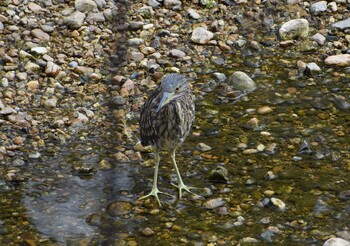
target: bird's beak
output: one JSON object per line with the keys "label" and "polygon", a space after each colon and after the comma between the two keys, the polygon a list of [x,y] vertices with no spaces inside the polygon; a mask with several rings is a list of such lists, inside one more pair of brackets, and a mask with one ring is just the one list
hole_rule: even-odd
{"label": "bird's beak", "polygon": [[157,112],[159,112],[161,108],[171,101],[172,97],[173,97],[174,93],[163,92],[163,94],[160,102],[157,109]]}

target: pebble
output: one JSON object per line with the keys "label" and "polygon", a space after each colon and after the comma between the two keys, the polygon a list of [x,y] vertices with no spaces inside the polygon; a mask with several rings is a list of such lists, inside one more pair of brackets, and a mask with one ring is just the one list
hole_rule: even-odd
{"label": "pebble", "polygon": [[199,28],[194,29],[192,33],[191,38],[190,38],[192,42],[199,44],[207,44],[214,36],[215,35],[211,32],[201,27],[197,27]]}
{"label": "pebble", "polygon": [[350,54],[338,54],[340,55],[336,55],[328,56],[325,60],[326,65],[344,66],[349,66],[350,64]]}
{"label": "pebble", "polygon": [[328,240],[324,242],[323,246],[350,246],[350,242],[341,238],[332,238],[328,239]]}
{"label": "pebble", "polygon": [[79,11],[84,13],[87,12],[93,11],[97,9],[97,4],[92,0],[75,0],[75,9]]}
{"label": "pebble", "polygon": [[332,24],[332,28],[333,27],[337,28],[341,30],[349,29],[350,27],[350,18],[347,19],[343,20],[342,20],[338,22],[334,22],[336,23]]}
{"label": "pebble", "polygon": [[44,106],[47,108],[56,108],[57,104],[57,98],[51,98],[46,100],[45,99]]}
{"label": "pebble", "polygon": [[141,233],[145,236],[153,236],[155,233],[151,228],[147,227],[143,229],[142,228]]}
{"label": "pebble", "polygon": [[316,33],[316,34],[312,36],[312,39],[318,43],[320,45],[324,45],[326,41],[326,39],[322,34],[318,33]]}
{"label": "pebble", "polygon": [[187,11],[189,16],[193,19],[197,20],[200,19],[200,15],[198,14],[196,10],[192,9],[188,9],[188,11]]}
{"label": "pebble", "polygon": [[212,148],[208,145],[204,143],[198,143],[196,147],[197,150],[204,152],[211,150]]}
{"label": "pebble", "polygon": [[31,32],[32,36],[41,40],[45,41],[49,41],[50,39],[50,35],[44,32],[43,30],[39,29],[33,29]]}
{"label": "pebble", "polygon": [[213,209],[223,206],[226,202],[223,198],[219,197],[221,198],[215,198],[209,199],[203,202],[202,207],[205,209]]}
{"label": "pebble", "polygon": [[239,90],[243,92],[250,92],[256,89],[256,83],[245,73],[241,71],[236,71],[228,77],[227,82],[229,84],[233,86],[233,88]]}
{"label": "pebble", "polygon": [[313,3],[311,6],[311,11],[314,15],[318,15],[323,12],[327,10],[327,1],[318,1],[320,2]]}
{"label": "pebble", "polygon": [[271,107],[267,106],[263,106],[263,107],[258,108],[257,113],[260,114],[267,114],[274,111],[273,110]]}
{"label": "pebble", "polygon": [[31,47],[31,52],[34,52],[32,53],[43,55],[49,52],[49,48],[45,47],[33,47],[32,49]]}
{"label": "pebble", "polygon": [[68,16],[64,18],[63,23],[69,27],[71,29],[78,29],[82,26],[86,16],[85,13],[83,13],[79,11],[75,11],[75,12]]}
{"label": "pebble", "polygon": [[173,49],[169,51],[169,56],[177,58],[182,58],[186,56],[186,53],[180,50],[176,49]]}

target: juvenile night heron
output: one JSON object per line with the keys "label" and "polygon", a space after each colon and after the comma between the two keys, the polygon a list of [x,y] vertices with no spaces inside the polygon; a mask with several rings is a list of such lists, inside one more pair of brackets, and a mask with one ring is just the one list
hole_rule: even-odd
{"label": "juvenile night heron", "polygon": [[168,150],[177,175],[178,181],[179,197],[182,198],[182,191],[184,190],[193,194],[190,189],[194,188],[185,185],[181,177],[175,158],[175,150],[183,143],[190,132],[195,118],[195,106],[190,86],[186,78],[182,75],[173,73],[164,77],[161,84],[146,101],[141,110],[140,121],[139,123],[140,127],[141,142],[143,146],[153,145],[155,152],[155,167],[153,185],[151,192],[140,198],[141,200],[150,196],[154,196],[161,207],[161,204],[158,195],[160,193],[171,196],[173,196],[169,194],[158,190],[157,182],[160,158],[158,153],[162,150]]}

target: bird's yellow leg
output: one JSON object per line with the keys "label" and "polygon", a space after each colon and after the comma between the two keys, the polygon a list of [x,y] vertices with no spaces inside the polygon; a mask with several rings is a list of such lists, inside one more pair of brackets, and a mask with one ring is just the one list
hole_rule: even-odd
{"label": "bird's yellow leg", "polygon": [[173,185],[176,187],[178,187],[179,191],[179,198],[183,197],[182,196],[182,190],[184,190],[194,195],[198,195],[193,192],[189,190],[192,189],[200,189],[198,188],[185,185],[181,177],[181,175],[179,171],[178,167],[176,163],[175,156],[175,150],[172,150],[170,156],[171,154],[171,159],[173,164],[176,171],[176,172],[178,179],[178,185]]}
{"label": "bird's yellow leg", "polygon": [[159,164],[160,160],[159,153],[160,152],[156,151],[155,158],[156,164],[155,162],[155,167],[153,183],[152,189],[150,193],[146,195],[139,198],[139,200],[144,199],[150,196],[154,196],[156,199],[160,207],[161,205],[162,207],[160,200],[158,196],[158,194],[164,194],[172,197],[174,196],[168,193],[162,192],[158,190],[157,183],[159,168]]}

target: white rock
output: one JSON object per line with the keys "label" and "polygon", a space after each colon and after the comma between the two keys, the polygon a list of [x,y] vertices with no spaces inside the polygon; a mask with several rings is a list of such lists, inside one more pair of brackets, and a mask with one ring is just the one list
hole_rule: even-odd
{"label": "white rock", "polygon": [[331,238],[327,240],[323,245],[324,246],[350,246],[350,242],[341,238]]}
{"label": "white rock", "polygon": [[34,53],[39,54],[45,54],[49,52],[49,48],[45,47],[34,47],[32,49],[31,47],[31,51]]}
{"label": "white rock", "polygon": [[293,19],[283,24],[279,30],[279,34],[280,36],[283,40],[300,38],[304,38],[308,36],[309,30],[309,22],[305,19]]}
{"label": "white rock", "polygon": [[340,55],[336,55],[330,56],[325,59],[325,63],[328,65],[345,66],[349,66],[350,64],[350,54],[338,54]]}

